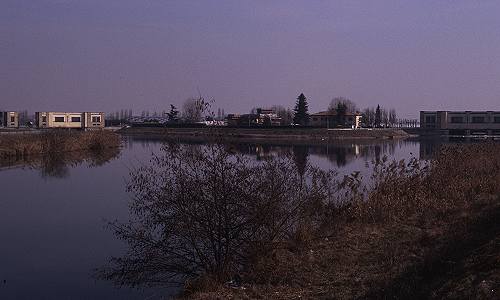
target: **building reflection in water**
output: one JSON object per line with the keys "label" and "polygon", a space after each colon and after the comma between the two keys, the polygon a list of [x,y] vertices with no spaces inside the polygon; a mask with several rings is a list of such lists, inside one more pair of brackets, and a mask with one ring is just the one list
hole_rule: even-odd
{"label": "building reflection in water", "polygon": [[292,155],[296,163],[299,170],[304,169],[307,164],[310,155],[327,158],[327,160],[331,162],[338,167],[343,167],[357,159],[363,159],[366,161],[379,161],[385,155],[390,156],[394,156],[397,148],[402,143],[409,144],[415,144],[415,141],[382,141],[378,142],[370,141],[366,143],[351,143],[339,142],[335,144],[318,144],[314,145],[308,144],[290,145],[252,144],[248,143],[232,144],[228,144],[229,151],[239,152],[247,155],[254,156],[258,161],[270,157],[285,155]]}
{"label": "building reflection in water", "polygon": [[475,143],[494,142],[498,142],[498,139],[489,138],[467,137],[439,137],[437,138],[423,138],[418,140],[419,144],[419,158],[422,160],[429,160],[434,158],[439,152],[442,147],[446,145],[455,144],[466,144]]}

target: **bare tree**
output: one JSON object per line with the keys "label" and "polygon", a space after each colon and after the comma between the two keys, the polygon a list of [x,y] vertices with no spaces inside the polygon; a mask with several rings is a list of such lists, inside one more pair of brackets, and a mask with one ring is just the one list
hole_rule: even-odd
{"label": "bare tree", "polygon": [[299,167],[308,175],[302,177],[291,157],[269,159],[259,163],[250,163],[244,156],[228,153],[222,146],[192,147],[174,144],[163,147],[164,154],[153,157],[151,164],[132,171],[128,190],[134,197],[131,205],[132,219],[129,223],[113,223],[116,234],[130,245],[128,256],[112,259],[112,265],[102,270],[98,276],[124,284],[162,284],[207,276],[220,284],[253,265],[252,260],[259,255],[268,255],[292,236],[300,224],[317,212],[311,205],[327,198],[330,193],[327,184],[331,178],[325,172],[306,166]]}
{"label": "bare tree", "polygon": [[382,107],[381,110],[381,119],[383,126],[384,127],[388,127],[389,120],[388,116],[388,112],[387,109],[386,109]]}
{"label": "bare tree", "polygon": [[353,113],[358,111],[357,105],[351,100],[345,97],[336,97],[331,100],[329,105],[328,107],[328,111],[336,111],[339,106],[339,104],[343,104],[346,108],[346,112]]}
{"label": "bare tree", "polygon": [[368,127],[373,127],[375,123],[375,109],[373,108],[366,108],[363,112],[363,123]]}
{"label": "bare tree", "polygon": [[274,105],[276,106],[272,106],[273,111],[277,114],[277,116],[281,118],[281,124],[284,125],[289,125],[293,123],[293,117],[294,115],[292,110],[288,108],[286,108],[280,105]]}
{"label": "bare tree", "polygon": [[215,117],[215,113],[211,109],[212,104],[215,103],[215,99],[206,100],[200,94],[198,98],[190,98],[185,101],[183,105],[182,115],[185,122],[192,123],[198,122],[202,121],[205,117],[211,117],[213,120]]}
{"label": "bare tree", "polygon": [[392,127],[396,126],[397,122],[397,117],[396,110],[393,108],[389,110],[389,121],[390,127]]}

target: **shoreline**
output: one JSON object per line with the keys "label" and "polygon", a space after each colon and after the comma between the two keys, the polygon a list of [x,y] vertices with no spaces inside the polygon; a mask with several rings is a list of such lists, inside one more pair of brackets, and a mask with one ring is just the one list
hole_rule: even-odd
{"label": "shoreline", "polygon": [[346,129],[306,128],[202,128],[166,128],[144,127],[129,127],[117,131],[117,133],[128,136],[152,136],[161,138],[166,140],[203,141],[247,142],[298,143],[327,143],[332,141],[371,140],[405,139],[413,136],[399,129],[354,129],[356,130]]}

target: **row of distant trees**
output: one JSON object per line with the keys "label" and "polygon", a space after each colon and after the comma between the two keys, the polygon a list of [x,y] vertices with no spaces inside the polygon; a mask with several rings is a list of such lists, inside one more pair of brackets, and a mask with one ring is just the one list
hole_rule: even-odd
{"label": "row of distant trees", "polygon": [[[400,123],[398,120],[396,110],[393,108],[388,109],[378,105],[375,107],[369,107],[361,111],[356,104],[356,103],[349,99],[344,97],[335,97],[330,102],[326,111],[332,112],[336,112],[340,120],[344,120],[343,116],[347,113],[361,113],[363,125],[367,127],[395,127]],[[309,117],[307,99],[302,92],[298,97],[295,105],[293,122],[296,124],[305,125],[309,125]]]}
{"label": "row of distant trees", "polygon": [[[216,101],[212,98],[208,99],[200,95],[196,98],[190,98],[184,101],[180,110],[175,105],[171,104],[169,111],[156,112],[142,111],[141,117],[145,118],[154,117],[166,117],[170,123],[194,123],[206,120],[224,120],[226,116],[224,109],[218,108],[216,113],[213,107]],[[358,113],[362,115],[362,122],[365,127],[395,127],[401,123],[394,108],[386,108],[379,105],[361,110],[355,102],[345,97],[335,97],[330,102],[327,108],[328,112],[336,112],[340,120],[345,120],[344,116],[348,113]],[[280,105],[275,105],[270,107],[281,120],[281,125],[288,125],[293,124],[305,126],[309,125],[310,118],[307,98],[302,92],[296,99],[294,110]],[[132,109],[124,109],[110,114],[109,118],[117,120],[125,120],[132,117]],[[249,112],[256,114],[256,107]]]}
{"label": "row of distant trees", "polygon": [[[340,116],[350,113],[361,113],[364,125],[368,127],[393,127],[398,123],[396,111],[394,108],[389,109],[379,106],[366,108],[361,112],[355,102],[345,97],[334,97],[329,104],[327,110],[331,112],[335,112]],[[171,108],[167,115],[169,122],[181,122],[192,123],[204,120],[223,120],[226,116],[223,109],[218,108],[217,114],[211,109],[216,100],[212,99],[207,100],[201,96],[197,98],[190,98],[183,103],[181,113],[175,106],[171,104]],[[307,100],[306,96],[302,92],[297,98],[294,109],[293,110],[280,105],[274,105],[271,108],[282,121],[282,125],[298,124],[304,126],[309,125],[310,118]],[[250,113],[256,113],[256,108],[253,108]]]}
{"label": "row of distant trees", "polygon": [[395,109],[387,109],[382,107],[381,108],[379,104],[376,108],[366,108],[362,113],[363,118],[363,122],[366,126],[373,127],[395,127],[398,122],[396,111]]}

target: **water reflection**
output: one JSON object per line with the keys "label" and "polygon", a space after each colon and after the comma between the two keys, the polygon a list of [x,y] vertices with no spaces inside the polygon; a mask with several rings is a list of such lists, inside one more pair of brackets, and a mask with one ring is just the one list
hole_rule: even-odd
{"label": "water reflection", "polygon": [[[167,143],[158,152],[153,154],[150,162],[134,169],[127,183],[127,190],[131,195],[129,222],[114,222],[110,225],[117,237],[127,242],[130,247],[125,255],[112,258],[110,264],[98,270],[95,276],[118,284],[135,286],[148,285],[164,286],[202,278],[219,282],[226,282],[240,276],[257,261],[262,253],[268,254],[277,249],[292,236],[302,234],[308,223],[318,219],[323,206],[330,198],[334,189],[338,186],[333,173],[311,167],[307,162],[308,146],[295,146],[288,150],[288,154],[277,157],[256,162],[250,157],[226,145],[194,145]],[[266,153],[271,153],[271,145],[251,149],[265,149]]]}
{"label": "water reflection", "polygon": [[418,140],[419,148],[419,158],[423,160],[427,160],[432,159],[437,155],[439,151],[444,145],[451,144],[469,144],[473,143],[496,142],[500,142],[500,140],[493,138],[467,137],[442,137],[440,138],[422,138]]}
{"label": "water reflection", "polygon": [[349,164],[360,158],[366,161],[374,160],[379,161],[384,155],[389,156],[394,156],[397,148],[412,146],[416,146],[418,141],[384,141],[365,143],[346,143],[340,142],[333,144],[310,144],[288,145],[256,144],[243,143],[241,144],[228,144],[227,146],[230,151],[236,152],[255,157],[256,160],[261,160],[266,158],[292,154],[297,164],[302,166],[307,164],[309,156],[323,157],[339,168],[344,167]]}
{"label": "water reflection", "polygon": [[[394,140],[349,142],[339,142],[329,144],[225,143],[215,155],[210,154],[211,145],[200,143],[179,143],[131,138],[135,143],[128,141],[126,147],[134,147],[138,145],[148,150],[153,145],[163,145],[162,149],[153,153],[153,159],[132,173],[127,189],[132,195],[130,222],[112,224],[115,234],[129,244],[129,250],[126,255],[115,258],[97,274],[99,278],[126,285],[165,284],[192,278],[208,273],[222,280],[234,279],[250,264],[254,249],[252,243],[257,243],[260,249],[265,249],[264,242],[274,238],[257,236],[253,234],[270,232],[277,224],[283,224],[277,217],[297,217],[296,221],[277,235],[293,236],[298,225],[302,221],[316,219],[315,215],[301,215],[297,212],[324,212],[320,202],[333,196],[341,186],[335,183],[347,173],[357,171],[364,166],[355,162],[381,161],[384,156],[397,159],[409,157],[418,151],[418,140],[398,141]],[[331,168],[332,164],[340,170],[330,173],[340,175],[333,180],[323,168],[312,171],[311,166]],[[299,187],[306,187],[305,191],[313,191],[314,201],[299,203],[295,197],[302,195],[297,199],[308,199]],[[222,256],[224,262],[229,261],[228,265],[219,265],[220,251],[230,254],[229,258]],[[269,205],[279,195],[281,200]],[[233,159],[241,154],[245,159]],[[233,257],[243,258],[240,262]],[[272,164],[266,167],[262,164]]]}
{"label": "water reflection", "polygon": [[64,178],[69,177],[69,169],[85,163],[90,167],[98,167],[120,156],[120,148],[110,148],[95,151],[81,151],[54,153],[47,155],[42,155],[22,157],[15,157],[8,159],[4,159],[0,160],[0,171],[3,170],[17,168],[28,168],[40,171],[40,176],[43,178]]}

